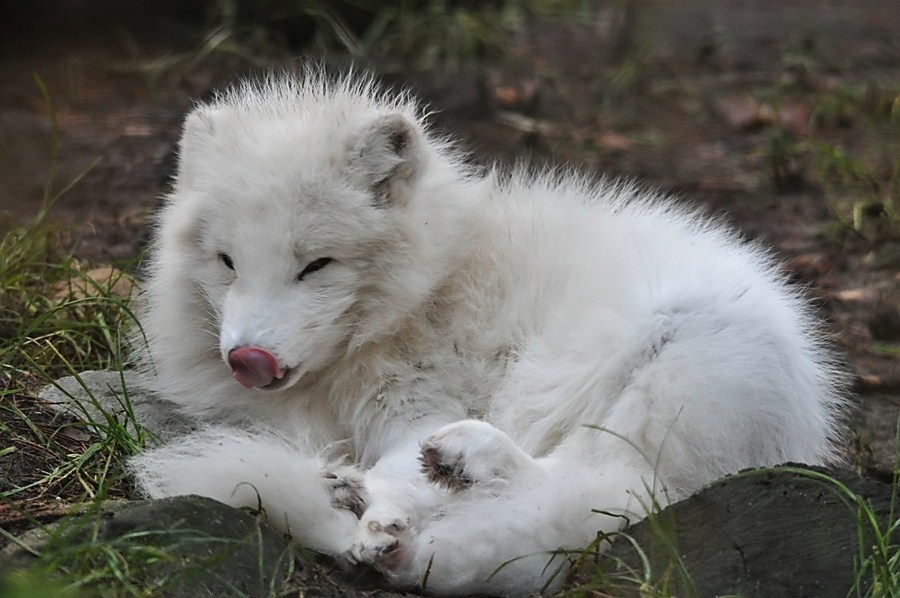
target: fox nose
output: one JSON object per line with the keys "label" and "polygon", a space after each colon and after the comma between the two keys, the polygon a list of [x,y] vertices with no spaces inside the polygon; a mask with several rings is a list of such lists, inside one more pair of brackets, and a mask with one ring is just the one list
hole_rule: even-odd
{"label": "fox nose", "polygon": [[232,376],[246,388],[263,387],[284,376],[284,371],[275,355],[265,349],[255,346],[243,346],[231,350],[228,354],[228,363],[232,370]]}

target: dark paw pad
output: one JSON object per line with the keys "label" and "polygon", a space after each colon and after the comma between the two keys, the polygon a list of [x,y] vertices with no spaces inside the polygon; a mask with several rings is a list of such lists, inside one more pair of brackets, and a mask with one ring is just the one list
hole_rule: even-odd
{"label": "dark paw pad", "polygon": [[454,492],[463,490],[471,486],[474,481],[466,474],[464,461],[460,455],[451,461],[445,460],[445,455],[435,447],[423,447],[419,456],[422,471],[430,481],[447,489]]}
{"label": "dark paw pad", "polygon": [[356,478],[337,475],[333,473],[326,473],[324,476],[331,495],[331,503],[334,508],[350,510],[357,518],[361,517],[366,508],[365,493],[363,485],[361,480]]}

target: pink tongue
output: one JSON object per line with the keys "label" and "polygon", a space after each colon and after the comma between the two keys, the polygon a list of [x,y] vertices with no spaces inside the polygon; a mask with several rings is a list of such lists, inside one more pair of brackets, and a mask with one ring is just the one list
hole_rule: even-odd
{"label": "pink tongue", "polygon": [[274,379],[283,377],[284,373],[276,357],[264,349],[254,346],[246,346],[232,350],[228,356],[228,361],[231,368],[233,377],[246,388],[261,387],[271,383]]}

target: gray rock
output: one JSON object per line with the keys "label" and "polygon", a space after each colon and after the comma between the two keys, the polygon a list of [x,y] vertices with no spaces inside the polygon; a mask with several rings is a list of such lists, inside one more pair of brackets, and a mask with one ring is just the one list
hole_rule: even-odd
{"label": "gray rock", "polygon": [[[154,594],[178,598],[278,595],[293,571],[295,551],[286,538],[262,525],[258,517],[208,498],[196,496],[182,497],[104,505],[100,512],[65,519],[39,534],[26,534],[19,540],[32,548],[55,554],[55,562],[64,568],[103,568],[111,552],[121,555],[127,565],[129,578],[139,587],[151,589]],[[4,555],[21,567],[28,558],[23,549]]]}
{"label": "gray rock", "polygon": [[[671,506],[629,528],[627,532],[647,556],[654,579],[661,579],[667,571],[671,574],[670,587],[674,595],[705,597],[732,595],[766,598],[844,598],[854,585],[861,555],[874,546],[872,524],[860,515],[853,494],[868,503],[882,532],[890,526],[892,486],[844,472],[809,469],[798,466],[745,472],[716,482],[693,496]],[[632,544],[620,536],[602,559],[611,574],[628,577],[631,571],[644,572],[646,567]],[[865,595],[874,574],[871,567],[860,575],[860,595]]]}
{"label": "gray rock", "polygon": [[284,585],[293,562],[294,553],[287,539],[261,525],[257,517],[205,497],[188,496],[134,503],[112,512],[110,516],[100,520],[99,538],[109,541],[127,537],[165,551],[174,559],[162,559],[151,565],[146,574],[171,580],[166,594],[173,597],[228,596],[264,596],[273,594]]}
{"label": "gray rock", "polygon": [[50,525],[30,530],[0,552],[0,560],[7,568],[28,568],[39,554],[52,555],[53,570],[95,576],[107,566],[111,554],[119,555],[132,587],[152,595],[173,598],[300,596],[379,598],[400,598],[413,595],[382,590],[383,580],[367,570],[342,570],[327,558],[304,550],[264,524],[264,517],[201,496],[181,496],[164,499],[137,501],[107,501],[100,506],[86,505],[75,514]]}

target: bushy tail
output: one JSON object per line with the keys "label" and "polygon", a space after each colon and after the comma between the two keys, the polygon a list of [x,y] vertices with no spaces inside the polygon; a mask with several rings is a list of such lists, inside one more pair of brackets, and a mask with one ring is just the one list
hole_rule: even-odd
{"label": "bushy tail", "polygon": [[261,508],[266,513],[269,524],[288,532],[306,548],[334,555],[342,554],[349,547],[349,539],[358,519],[349,511],[332,507],[330,494],[322,480],[323,460],[269,433],[259,433],[227,427],[216,427],[203,430],[171,444],[144,453],[130,460],[129,468],[141,489],[148,497],[155,498],[191,494],[207,496],[236,507]]}

